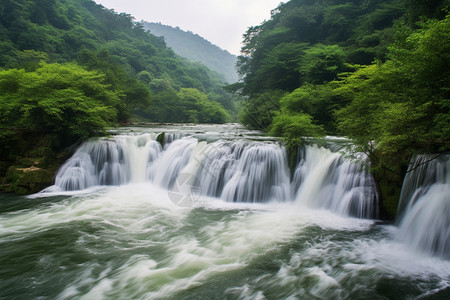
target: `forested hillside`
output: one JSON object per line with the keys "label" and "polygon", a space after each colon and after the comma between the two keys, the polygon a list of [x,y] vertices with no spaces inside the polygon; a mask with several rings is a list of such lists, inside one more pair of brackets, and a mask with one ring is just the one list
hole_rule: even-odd
{"label": "forested hillside", "polygon": [[[4,68],[23,67],[25,61],[34,59],[28,50],[44,52],[48,62],[61,63],[75,61],[91,70],[97,70],[107,75],[109,83],[113,83],[114,88],[123,90],[128,109],[127,113],[131,113],[134,109],[139,108],[140,115],[153,121],[178,121],[183,122],[195,120],[197,116],[189,116],[190,120],[186,119],[166,103],[167,93],[176,94],[183,88],[192,88],[205,95],[208,101],[220,101],[228,107],[232,106],[230,99],[221,87],[224,82],[212,72],[200,64],[190,62],[177,56],[160,37],[153,36],[144,30],[140,24],[133,22],[133,18],[129,15],[108,10],[90,0],[39,0],[35,1],[23,0],[16,1],[6,0],[0,4],[0,24],[1,46],[0,66]],[[211,119],[210,122],[227,120],[226,112],[222,111],[223,117],[218,120]],[[21,51],[28,51],[25,58]],[[171,115],[171,120],[167,119],[167,115]],[[152,107],[158,108],[157,112]]]}
{"label": "forested hillside", "polygon": [[177,27],[176,28],[159,23],[143,22],[143,27],[156,36],[162,36],[169,47],[171,47],[175,52],[181,56],[191,60],[200,62],[209,68],[223,75],[228,83],[233,83],[238,81],[238,76],[235,68],[237,57],[211,43],[202,37],[189,31],[184,31]]}
{"label": "forested hillside", "polygon": [[258,26],[250,27],[244,37],[243,56],[238,57],[238,66],[243,82],[228,87],[247,98],[240,120],[249,127],[267,130],[272,134],[283,137],[293,150],[301,141],[301,136],[321,136],[327,134],[339,134],[352,138],[359,150],[369,155],[382,195],[396,200],[406,167],[412,156],[419,153],[443,153],[450,150],[450,18],[448,11],[450,1],[400,0],[379,0],[357,1],[327,0],[316,1],[304,0],[291,0],[274,10],[271,19]]}
{"label": "forested hillside", "polygon": [[[90,0],[1,0],[0,8],[0,178],[13,163],[29,171],[30,166],[48,167],[43,157],[55,156],[58,151],[79,140],[104,132],[105,128],[131,119],[155,122],[201,122],[222,123],[230,120],[229,111],[233,111],[234,107],[231,97],[222,87],[225,81],[201,64],[189,61],[177,55],[165,44],[164,40],[149,33],[128,14],[118,14]],[[13,168],[5,176],[12,180],[18,179]],[[34,177],[33,182],[40,181]]]}

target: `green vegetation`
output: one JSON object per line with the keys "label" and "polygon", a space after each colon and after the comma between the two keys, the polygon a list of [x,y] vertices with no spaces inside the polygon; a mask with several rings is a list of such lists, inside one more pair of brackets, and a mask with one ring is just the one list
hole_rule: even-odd
{"label": "green vegetation", "polygon": [[389,48],[388,59],[385,63],[380,63],[362,67],[342,81],[338,90],[352,98],[349,105],[337,111],[337,116],[340,130],[355,140],[362,149],[369,153],[368,145],[370,141],[377,141],[376,150],[390,156],[396,153],[401,152],[410,156],[417,153],[425,153],[445,151],[450,149],[450,82],[450,14],[444,20],[431,20],[421,24],[420,28],[414,31],[403,40],[396,42]]}
{"label": "green vegetation", "polygon": [[[222,104],[228,109],[234,109],[232,98],[221,88],[225,81],[201,64],[188,61],[176,55],[165,43],[163,39],[150,34],[144,30],[142,24],[133,22],[133,18],[129,15],[108,10],[90,0],[41,0],[37,1],[25,0],[4,0],[0,5],[0,67],[7,69],[12,68],[24,68],[28,58],[22,56],[21,51],[32,50],[42,52],[51,63],[75,62],[86,67],[90,70],[97,70],[107,75],[106,81],[114,87],[123,91],[124,96],[120,99],[126,103],[126,110],[119,115],[119,122],[144,109],[152,109],[151,100],[158,101],[157,94],[161,91],[152,89],[155,85],[153,81],[163,80],[167,84],[163,87],[168,91],[173,89],[177,92],[184,88],[193,88],[207,95],[207,101]],[[160,110],[162,113],[147,121],[166,122],[164,118],[168,113]],[[159,89],[161,85],[155,84]]]}
{"label": "green vegetation", "polygon": [[[238,70],[243,80],[241,85],[235,86],[235,90],[248,98],[246,106],[258,99],[259,95],[272,91],[281,91],[285,93],[294,93],[291,97],[300,99],[284,100],[286,104],[293,101],[302,102],[301,98],[311,92],[309,103],[297,112],[295,107],[282,107],[278,103],[281,113],[307,113],[313,116],[312,122],[327,129],[328,133],[333,134],[337,132],[336,124],[333,120],[333,111],[345,104],[345,100],[336,95],[328,96],[330,88],[323,88],[324,85],[337,79],[339,74],[353,71],[358,64],[369,64],[375,59],[385,59],[387,46],[391,41],[394,21],[405,13],[404,0],[366,1],[352,1],[330,0],[313,1],[305,0],[293,0],[281,5],[272,12],[272,18],[258,26],[251,27],[244,36],[243,56],[238,57]],[[265,117],[260,121],[256,116],[251,117],[257,122],[249,123],[245,122],[249,117],[242,115],[242,122],[248,126],[267,130],[269,125]],[[316,106],[321,102],[314,97],[319,93],[322,100],[320,111]],[[271,100],[280,102],[284,94],[279,92],[280,98]],[[312,105],[308,111],[304,109]]]}
{"label": "green vegetation", "polygon": [[2,132],[7,128],[17,127],[22,128],[31,128],[39,131],[55,133],[59,139],[69,139],[73,142],[79,139],[84,139],[109,126],[114,125],[119,111],[124,109],[119,97],[105,82],[105,75],[92,71],[88,71],[77,64],[51,64],[41,63],[35,71],[27,71],[23,69],[11,69],[0,72],[0,112]]}
{"label": "green vegetation", "polygon": [[[374,147],[379,151],[390,153],[407,151],[409,156],[414,153],[426,151],[442,151],[449,148],[448,105],[448,64],[449,26],[444,9],[450,1],[422,1],[386,0],[382,1],[292,0],[279,6],[272,14],[272,18],[259,26],[251,27],[244,36],[243,56],[239,57],[238,65],[243,81],[231,87],[242,96],[247,97],[240,120],[247,126],[267,130],[274,134],[287,137],[283,127],[290,132],[289,119],[295,124],[305,124],[305,132],[315,135],[326,133],[331,134],[341,133],[351,137],[364,151]],[[317,129],[310,132],[311,125]]]}
{"label": "green vegetation", "polygon": [[[19,192],[34,191],[35,187],[28,189],[22,184],[39,172],[39,180],[50,185],[51,177],[42,175],[53,174],[57,167],[61,151],[76,142],[97,134],[103,134],[107,127],[131,120],[158,122],[226,122],[232,119],[230,113],[235,111],[234,103],[231,95],[222,88],[226,80],[204,66],[180,57],[167,47],[163,39],[148,32],[128,14],[118,14],[101,6],[90,0],[3,0],[0,4],[0,175],[4,180],[3,190]],[[54,157],[55,164],[48,164],[47,157]],[[41,169],[49,168],[50,172]]]}
{"label": "green vegetation", "polygon": [[204,123],[223,123],[232,120],[229,114],[219,103],[208,101],[207,95],[193,88],[183,88],[178,92],[172,89],[168,90],[163,89],[163,90],[154,95],[154,108],[148,109],[143,109],[140,113],[140,115],[147,119],[158,120],[158,116],[163,116],[163,120],[166,122]]}
{"label": "green vegetation", "polygon": [[176,28],[158,23],[144,22],[142,23],[144,27],[156,36],[162,36],[169,47],[171,47],[175,52],[181,56],[191,60],[200,62],[212,70],[217,72],[223,76],[228,83],[233,83],[238,81],[238,76],[235,68],[236,60],[237,60],[236,56],[231,54],[227,51],[220,48],[214,45],[202,37],[189,31],[184,31],[177,27]]}
{"label": "green vegetation", "polygon": [[[116,125],[120,115],[126,110],[126,103],[120,100],[127,95],[121,90],[114,90],[111,85],[107,83],[107,76],[97,71],[90,71],[80,65],[73,63],[60,64],[56,63],[49,64],[42,62],[36,65],[28,62],[27,69],[11,69],[0,71],[0,145],[1,169],[5,177],[6,182],[12,182],[3,189],[20,193],[35,192],[51,182],[54,170],[58,167],[57,160],[58,153],[66,146],[96,134],[103,133],[106,127]],[[56,164],[49,164],[48,157],[52,157]],[[30,57],[31,52],[25,54]],[[50,171],[42,168],[50,168]]]}
{"label": "green vegetation", "polygon": [[248,30],[244,37],[243,55],[238,58],[239,71],[244,81],[229,87],[246,99],[240,121],[250,127],[265,130],[274,135],[283,137],[291,148],[301,143],[302,136],[318,136],[326,134],[340,134],[351,138],[357,146],[355,150],[364,152],[370,157],[373,172],[382,196],[385,214],[394,214],[400,188],[410,157],[420,153],[442,153],[450,150],[450,16],[448,12],[450,1],[398,0],[341,1],[337,0],[310,1],[306,0],[290,0],[273,11],[271,20]]}

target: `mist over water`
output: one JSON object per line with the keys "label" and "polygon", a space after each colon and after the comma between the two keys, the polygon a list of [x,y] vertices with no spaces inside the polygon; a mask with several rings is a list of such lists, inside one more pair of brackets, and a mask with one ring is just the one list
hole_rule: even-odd
{"label": "mist over water", "polygon": [[[436,299],[448,297],[450,292],[450,261],[430,255],[397,238],[399,227],[378,222],[371,217],[359,216],[352,210],[333,208],[333,200],[323,194],[324,189],[341,198],[355,199],[372,189],[362,168],[349,165],[338,153],[319,148],[322,162],[335,168],[325,176],[313,167],[322,168],[311,153],[296,170],[297,177],[291,181],[283,148],[270,139],[229,124],[221,127],[195,126],[181,128],[183,135],[167,141],[167,145],[154,144],[158,132],[180,131],[180,128],[125,129],[116,137],[81,146],[71,161],[61,168],[61,182],[73,182],[54,186],[32,197],[0,196],[0,299],[305,299]],[[107,149],[108,159],[91,155],[97,148]],[[309,191],[303,185],[308,182],[323,186]],[[358,180],[340,178],[355,173],[359,173]],[[254,190],[248,184],[263,184]],[[83,161],[83,155],[88,153],[91,158]],[[318,203],[305,196],[318,197]],[[64,169],[71,174],[64,180]]]}

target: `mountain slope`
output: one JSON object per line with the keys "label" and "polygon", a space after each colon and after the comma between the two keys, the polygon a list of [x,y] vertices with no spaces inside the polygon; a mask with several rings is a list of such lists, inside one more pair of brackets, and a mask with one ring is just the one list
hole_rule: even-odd
{"label": "mountain slope", "polygon": [[230,84],[239,80],[235,69],[236,57],[228,52],[214,45],[200,36],[189,31],[187,32],[182,30],[178,27],[175,28],[170,26],[159,23],[143,22],[143,27],[156,36],[163,36],[168,46],[172,48],[175,52],[181,56],[189,59],[193,61],[199,61],[209,68],[223,75]]}
{"label": "mountain slope", "polygon": [[[46,52],[51,60],[60,62],[78,59],[79,52],[84,49],[93,50],[107,50],[130,74],[136,74],[146,69],[154,77],[169,76],[175,85],[179,87],[206,89],[215,83],[210,82],[199,85],[192,80],[188,82],[184,76],[198,79],[203,83],[202,75],[197,72],[200,66],[181,59],[168,48],[162,39],[144,31],[140,24],[135,23],[132,16],[123,13],[118,14],[101,6],[90,0],[40,0],[36,1],[24,0],[4,0],[0,5],[0,33],[2,54],[0,58],[0,66],[10,66],[17,50],[33,50]],[[211,80],[217,80],[211,73]]]}
{"label": "mountain slope", "polygon": [[[167,121],[165,116],[182,115],[182,112],[175,114],[167,108],[160,110],[166,99],[164,92],[179,93],[183,89],[195,89],[207,96],[207,101],[220,103],[228,108],[232,106],[230,98],[222,87],[226,81],[200,63],[192,62],[176,54],[169,48],[161,37],[157,37],[144,30],[141,24],[135,22],[132,16],[107,9],[91,0],[1,0],[0,5],[0,68],[23,68],[23,62],[18,55],[22,51],[32,50],[44,53],[48,57],[48,61],[62,63],[74,61],[91,69],[95,69],[109,75],[109,83],[120,83],[129,91],[124,100],[128,104],[131,96],[139,99],[143,90],[139,84],[133,84],[133,80],[146,85],[150,92],[153,103],[140,108],[139,111],[146,110],[145,116],[148,120],[162,122]],[[171,120],[181,122],[199,119],[195,117]],[[139,107],[128,105],[134,111]],[[175,97],[177,103],[182,100]],[[126,79],[127,75],[131,80]]]}

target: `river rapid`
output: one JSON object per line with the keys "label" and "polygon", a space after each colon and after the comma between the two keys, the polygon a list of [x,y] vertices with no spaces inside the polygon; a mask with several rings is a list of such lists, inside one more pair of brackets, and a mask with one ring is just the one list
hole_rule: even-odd
{"label": "river rapid", "polygon": [[[376,197],[373,193],[373,185],[362,164],[356,167],[338,153],[343,139],[331,139],[331,151],[316,145],[302,150],[303,159],[293,171],[289,170],[285,150],[277,141],[236,125],[168,126],[121,128],[114,131],[112,137],[93,141],[82,146],[61,169],[56,179],[56,184],[40,193],[27,197],[0,195],[0,299],[450,299],[450,262],[446,255],[447,248],[436,255],[401,239],[402,229],[398,223],[387,224],[377,220]],[[165,133],[163,148],[156,140],[161,131]]]}

